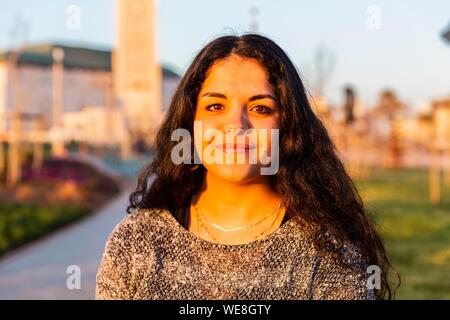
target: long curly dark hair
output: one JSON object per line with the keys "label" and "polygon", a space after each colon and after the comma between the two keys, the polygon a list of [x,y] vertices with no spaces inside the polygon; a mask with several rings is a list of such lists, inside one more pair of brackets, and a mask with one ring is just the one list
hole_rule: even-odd
{"label": "long curly dark hair", "polygon": [[[364,208],[363,203],[352,181],[338,157],[335,146],[331,140],[325,127],[311,109],[304,86],[296,69],[285,52],[271,40],[263,36],[254,34],[247,34],[240,36],[223,36],[212,41],[199,52],[186,72],[173,96],[170,107],[156,137],[154,159],[140,171],[136,191],[131,193],[127,213],[139,208],[163,208],[169,210],[189,206],[192,196],[199,192],[205,175],[204,166],[192,171],[193,164],[174,164],[171,159],[171,151],[178,141],[171,141],[171,134],[176,129],[183,128],[188,130],[193,137],[193,127],[198,95],[210,68],[214,62],[233,54],[243,57],[256,59],[267,71],[270,83],[274,86],[280,109],[280,152],[279,156],[280,164],[277,174],[272,177],[271,183],[274,189],[281,197],[289,215],[299,215],[304,223],[320,227],[320,232],[335,235],[343,241],[348,241],[357,246],[366,262],[371,265],[378,265],[383,271],[381,277],[381,289],[377,289],[376,294],[379,299],[392,297],[392,291],[388,282],[388,272],[392,269],[382,241]],[[316,236],[314,246],[323,247],[322,237]],[[192,155],[195,150],[192,142]]]}

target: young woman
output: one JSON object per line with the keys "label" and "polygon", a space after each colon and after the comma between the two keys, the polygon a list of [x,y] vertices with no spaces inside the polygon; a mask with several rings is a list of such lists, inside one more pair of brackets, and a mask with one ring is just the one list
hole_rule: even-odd
{"label": "young woman", "polygon": [[[110,235],[97,276],[96,299],[369,299],[391,297],[391,292],[386,275],[390,267],[382,242],[370,221],[358,193],[337,156],[326,130],[311,109],[301,80],[294,66],[284,51],[272,41],[260,35],[248,34],[241,36],[225,36],[212,41],[197,55],[178,86],[165,119],[158,133],[154,160],[141,171],[136,189],[130,196],[129,214]],[[189,134],[188,147],[178,154],[180,139],[173,139],[178,128]],[[250,161],[250,155],[256,152],[256,161]],[[237,162],[238,156],[245,156],[245,161]],[[186,162],[176,159],[181,154]],[[210,161],[227,159],[232,161]]]}

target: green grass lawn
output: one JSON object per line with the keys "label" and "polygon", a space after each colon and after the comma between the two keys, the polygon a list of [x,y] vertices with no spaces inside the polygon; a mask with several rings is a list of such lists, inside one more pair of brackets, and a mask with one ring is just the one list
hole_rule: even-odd
{"label": "green grass lawn", "polygon": [[356,181],[360,193],[384,240],[393,264],[402,277],[402,283],[396,294],[396,299],[450,299],[450,183],[443,182],[443,193],[441,205],[434,207],[429,200],[429,178],[428,171],[422,170],[384,170],[372,171],[369,178]]}
{"label": "green grass lawn", "polygon": [[40,206],[32,204],[8,203],[0,202],[0,256],[9,250],[13,249],[33,240],[75,220],[87,215],[88,209],[82,206],[56,205]]}

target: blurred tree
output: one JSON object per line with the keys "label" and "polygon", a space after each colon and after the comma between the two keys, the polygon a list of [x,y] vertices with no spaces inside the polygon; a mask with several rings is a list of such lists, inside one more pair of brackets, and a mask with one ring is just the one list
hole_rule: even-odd
{"label": "blurred tree", "polygon": [[355,100],[353,87],[348,86],[346,87],[345,88],[345,102],[344,106],[345,116],[345,121],[346,125],[352,124],[355,119],[354,118],[354,106]]}
{"label": "blurred tree", "polygon": [[[336,59],[334,54],[329,48],[322,44],[317,46],[314,52],[313,63],[313,74],[309,75],[313,78],[314,94],[316,96],[323,96],[325,88],[330,79],[336,64]],[[310,69],[307,65],[306,70]]]}
{"label": "blurred tree", "polygon": [[378,117],[385,117],[391,120],[397,116],[401,115],[406,111],[406,107],[397,97],[393,90],[388,89],[383,91],[380,95],[377,103],[374,110],[374,115]]}
{"label": "blurred tree", "polygon": [[389,163],[392,168],[396,168],[401,167],[402,163],[403,148],[402,147],[402,122],[406,109],[406,105],[399,100],[393,90],[384,90],[380,95],[378,102],[374,109],[372,115],[381,120],[385,119],[388,121],[389,129],[388,143],[389,153]]}

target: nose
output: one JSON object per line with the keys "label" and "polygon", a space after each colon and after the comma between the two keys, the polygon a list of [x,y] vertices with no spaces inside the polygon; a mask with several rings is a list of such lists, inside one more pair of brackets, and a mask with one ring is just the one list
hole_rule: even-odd
{"label": "nose", "polygon": [[249,120],[246,106],[238,106],[234,107],[230,112],[225,123],[226,135],[235,133],[236,135],[240,135],[245,133],[251,126]]}

